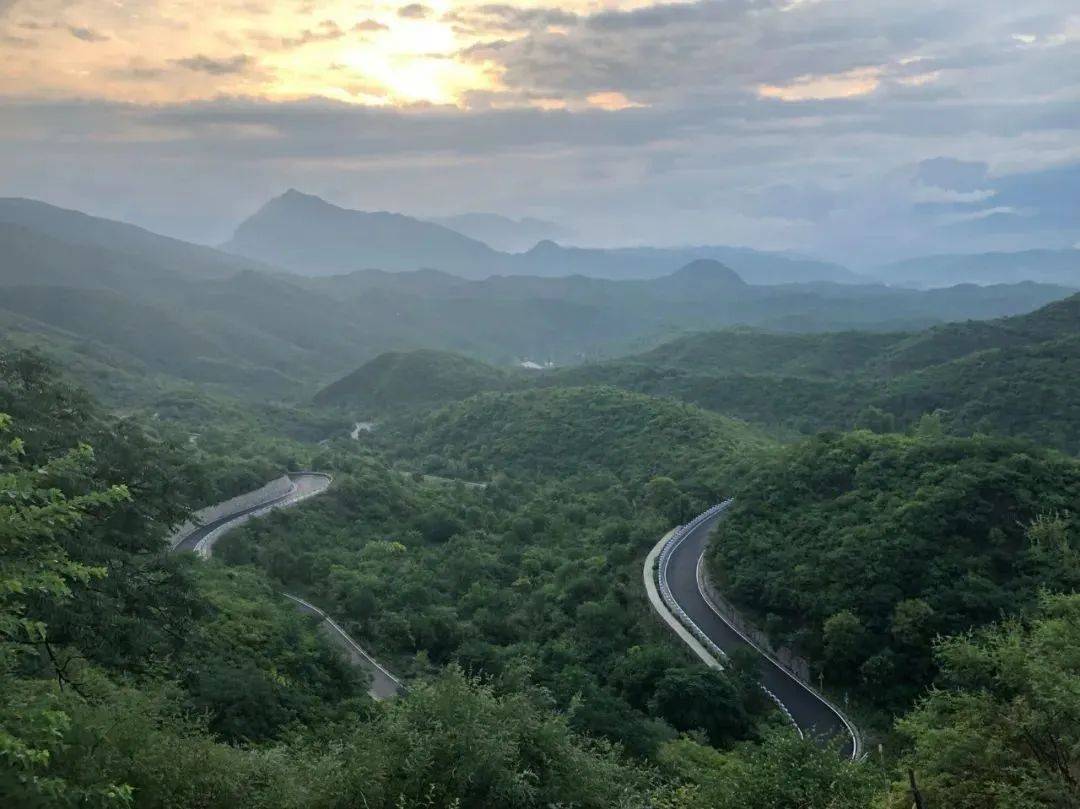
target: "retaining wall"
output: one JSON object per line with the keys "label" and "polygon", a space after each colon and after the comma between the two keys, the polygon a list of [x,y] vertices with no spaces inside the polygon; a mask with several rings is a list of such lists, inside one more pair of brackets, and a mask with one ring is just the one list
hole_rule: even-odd
{"label": "retaining wall", "polygon": [[231,513],[249,508],[262,502],[284,496],[292,489],[293,483],[287,474],[280,477],[256,490],[239,495],[231,499],[202,509],[196,512],[192,519],[188,520],[173,532],[168,539],[169,544],[172,549],[185,537],[200,526],[217,520]]}

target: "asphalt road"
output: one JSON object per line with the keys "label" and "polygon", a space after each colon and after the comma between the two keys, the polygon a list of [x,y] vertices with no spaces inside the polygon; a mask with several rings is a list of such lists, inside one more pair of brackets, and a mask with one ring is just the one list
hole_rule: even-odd
{"label": "asphalt road", "polygon": [[[721,512],[698,526],[686,537],[672,555],[668,564],[667,579],[672,594],[680,606],[705,634],[728,655],[740,647],[757,651],[721,618],[705,599],[698,587],[696,573],[698,561],[705,550],[711,530],[725,515]],[[816,694],[779,666],[762,654],[760,668],[760,681],[783,703],[800,729],[809,737],[825,741],[838,737],[842,754],[850,758],[853,754],[854,740],[840,716]]]}
{"label": "asphalt road", "polygon": [[194,550],[202,539],[218,528],[241,517],[274,505],[283,505],[285,501],[296,500],[315,494],[327,488],[330,480],[324,475],[298,473],[289,476],[296,488],[286,494],[272,500],[263,502],[229,514],[201,526],[178,543],[172,550]]}
{"label": "asphalt road", "polygon": [[[401,690],[401,684],[368,654],[331,618],[319,608],[296,596],[284,594],[295,603],[298,611],[321,618],[320,628],[330,639],[341,647],[352,664],[362,666],[371,674],[372,680],[368,693],[376,699],[385,699],[398,695]],[[174,547],[174,551],[194,551],[199,542],[213,531],[242,517],[273,506],[283,507],[321,492],[329,486],[330,480],[326,475],[299,473],[289,475],[295,487],[284,495],[231,513],[199,527],[189,534]]]}

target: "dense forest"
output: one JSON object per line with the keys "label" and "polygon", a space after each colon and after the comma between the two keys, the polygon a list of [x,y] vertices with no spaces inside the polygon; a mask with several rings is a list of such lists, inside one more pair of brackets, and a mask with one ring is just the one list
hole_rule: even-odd
{"label": "dense forest", "polygon": [[[927,807],[1076,807],[1080,716],[1074,648],[1080,643],[1080,476],[1071,390],[1076,297],[1026,316],[911,333],[780,335],[741,330],[688,337],[621,361],[525,375],[431,352],[389,356],[308,403],[249,402],[167,380],[156,390],[99,402],[69,380],[84,373],[17,349],[0,354],[0,794],[12,806],[580,807],[905,809],[912,803],[911,770]],[[661,535],[727,496],[735,502],[713,536],[707,567],[715,586],[774,640],[809,658],[815,683],[846,704],[866,737],[868,757],[856,763],[797,735],[757,686],[758,657],[733,655],[722,670],[703,667],[652,613],[642,587],[642,561]],[[193,511],[302,468],[332,473],[332,487],[303,506],[271,513],[225,535],[211,560],[167,551],[166,536]],[[319,605],[408,684],[400,697],[379,703],[367,694],[367,676],[280,592],[299,594]]]}

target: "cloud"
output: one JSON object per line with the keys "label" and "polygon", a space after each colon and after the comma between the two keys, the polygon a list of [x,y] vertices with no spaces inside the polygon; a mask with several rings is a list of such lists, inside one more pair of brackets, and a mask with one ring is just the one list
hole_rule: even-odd
{"label": "cloud", "polygon": [[578,14],[556,7],[532,7],[524,8],[507,4],[489,4],[477,6],[468,6],[448,12],[442,18],[443,22],[451,23],[457,32],[472,35],[487,35],[530,30],[542,30],[576,25],[580,19]]}
{"label": "cloud", "polygon": [[238,54],[230,57],[218,58],[209,57],[203,54],[199,54],[191,57],[173,60],[175,64],[192,71],[218,76],[237,74],[245,72],[254,62],[253,58],[246,54]]}
{"label": "cloud", "polygon": [[965,161],[947,157],[936,157],[921,161],[917,166],[916,179],[919,184],[940,189],[961,192],[974,192],[987,187],[989,168],[987,163],[979,161]]}
{"label": "cloud", "polygon": [[109,40],[108,36],[100,33],[91,28],[78,26],[69,26],[68,30],[71,36],[83,41],[92,43],[103,42]]}
{"label": "cloud", "polygon": [[265,48],[287,50],[298,48],[311,43],[334,41],[342,38],[347,34],[335,21],[327,19],[320,22],[316,27],[305,29],[295,36],[276,37],[258,33],[253,34],[252,38]]}
{"label": "cloud", "polygon": [[398,8],[398,16],[407,19],[422,19],[426,18],[430,15],[431,10],[428,6],[418,3],[413,3]]}
{"label": "cloud", "polygon": [[616,111],[633,108],[638,108],[646,106],[646,105],[630,100],[623,93],[615,91],[604,91],[589,94],[586,98],[587,103],[596,108],[608,111]]}
{"label": "cloud", "polygon": [[369,18],[355,24],[352,30],[359,32],[369,32],[389,30],[389,26],[370,18]]}
{"label": "cloud", "polygon": [[[66,22],[32,34],[41,46],[32,60],[0,40],[0,91],[15,100],[0,100],[0,183],[26,193],[80,186],[69,201],[98,205],[95,184],[114,188],[150,226],[197,217],[224,221],[232,206],[253,207],[283,185],[309,185],[347,203],[415,211],[451,198],[456,206],[573,219],[591,241],[736,242],[823,252],[843,260],[886,252],[1074,243],[1080,218],[1080,31],[1075,13],[1059,0],[902,0],[802,2],[787,0],[709,0],[653,3],[631,0],[556,5],[552,0],[487,2],[377,7],[322,23],[328,5],[277,4],[273,14],[256,15],[238,0],[226,15],[205,4],[178,28],[130,29],[108,4],[69,0],[66,18],[111,35],[109,47],[70,47]],[[177,178],[197,175],[213,201],[204,212],[179,207],[167,194]],[[164,0],[142,0],[139,20],[158,20]],[[0,24],[0,34],[22,35],[23,13]],[[387,107],[375,109],[302,97],[308,93]],[[196,74],[242,75],[242,80],[201,81]],[[453,102],[391,109],[414,98]],[[958,215],[968,220],[945,233],[940,223]],[[79,102],[51,107],[41,100],[64,96]],[[231,100],[209,100],[222,92],[244,94]],[[114,103],[110,99],[140,99],[148,105]],[[396,15],[424,24],[396,25]]]}
{"label": "cloud", "polygon": [[882,69],[878,67],[860,67],[840,73],[828,75],[804,75],[784,85],[761,84],[757,89],[758,95],[763,98],[777,99],[788,102],[850,98],[871,93],[880,85]]}

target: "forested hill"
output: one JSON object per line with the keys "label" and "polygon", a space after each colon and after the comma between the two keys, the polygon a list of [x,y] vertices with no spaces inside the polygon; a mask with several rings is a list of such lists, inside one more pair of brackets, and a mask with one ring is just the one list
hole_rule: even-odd
{"label": "forested hill", "polygon": [[476,480],[502,471],[555,476],[602,470],[639,482],[661,474],[681,479],[698,479],[697,490],[706,500],[719,490],[726,458],[741,457],[770,443],[757,430],[742,422],[716,415],[682,402],[649,397],[609,387],[585,387],[484,394],[444,408],[421,420],[408,419],[398,425],[412,454],[419,459],[431,454],[456,460]]}
{"label": "forested hill", "polygon": [[710,551],[711,571],[726,594],[761,618],[773,638],[791,642],[817,662],[825,679],[892,713],[903,710],[936,676],[931,653],[934,639],[1029,610],[1042,590],[1070,593],[1080,587],[1075,537],[1080,536],[1080,461],[1021,442],[988,437],[958,438],[944,436],[931,418],[913,435],[824,434],[741,468],[734,484],[735,503],[729,518],[718,526]]}
{"label": "forested hill", "polygon": [[609,384],[651,394],[671,395],[726,414],[787,431],[800,432],[865,425],[879,428],[909,426],[925,414],[940,410],[945,429],[962,434],[983,430],[1030,438],[1074,453],[1080,448],[1080,298],[1075,295],[1025,315],[984,322],[971,321],[949,324],[916,333],[879,334],[851,332],[812,335],[769,334],[750,329],[691,335],[625,359],[565,369],[543,375],[539,385]]}
{"label": "forested hill", "polygon": [[320,391],[313,400],[319,405],[345,405],[368,409],[372,411],[429,406],[461,399],[483,391],[495,390],[509,384],[512,375],[488,364],[453,353],[428,349],[405,352],[387,352],[366,363],[357,370]]}

